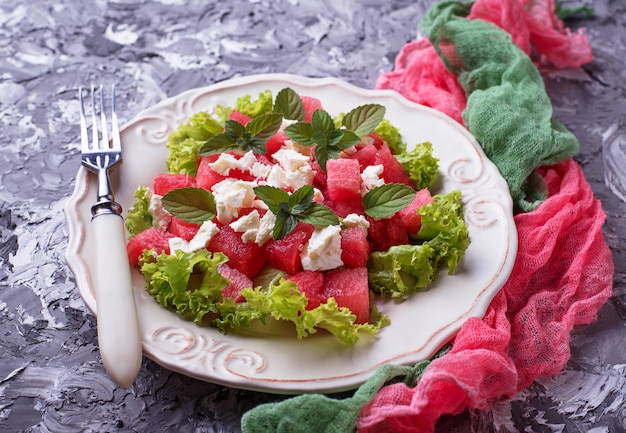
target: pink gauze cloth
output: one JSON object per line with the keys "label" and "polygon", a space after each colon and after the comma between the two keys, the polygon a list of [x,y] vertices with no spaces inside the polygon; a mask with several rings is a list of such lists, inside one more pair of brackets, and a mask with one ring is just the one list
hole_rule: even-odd
{"label": "pink gauze cloth", "polygon": [[[357,426],[359,433],[433,432],[440,415],[461,413],[465,408],[487,409],[497,400],[511,396],[528,386],[539,376],[557,374],[570,357],[570,333],[574,326],[589,324],[612,293],[613,264],[611,253],[604,240],[602,231],[605,215],[577,163],[570,159],[559,164],[538,169],[548,188],[548,198],[535,211],[515,215],[519,244],[516,262],[510,278],[491,303],[483,319],[470,319],[461,327],[450,352],[430,364],[414,388],[401,383],[386,386],[362,409]],[[508,31],[521,49],[530,54],[533,49],[540,55],[537,64],[551,64],[556,67],[576,67],[591,60],[591,51],[584,35],[570,33],[554,15],[554,2],[550,0],[476,0],[469,18],[489,21]],[[395,70],[380,77],[377,87],[397,90],[410,100],[439,109],[460,122],[467,98],[452,73],[446,70],[428,41],[421,40],[407,44],[397,58]]]}

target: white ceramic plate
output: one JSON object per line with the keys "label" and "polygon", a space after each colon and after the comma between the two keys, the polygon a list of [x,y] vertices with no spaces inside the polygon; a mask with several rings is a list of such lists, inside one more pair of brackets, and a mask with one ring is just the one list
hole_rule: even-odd
{"label": "white ceramic plate", "polygon": [[[302,94],[319,98],[327,111],[334,115],[365,103],[379,103],[386,107],[386,117],[398,127],[409,145],[425,141],[432,141],[435,156],[440,159],[440,180],[436,193],[458,189],[462,191],[471,244],[455,275],[449,276],[445,268],[430,289],[401,302],[386,301],[379,304],[379,308],[391,318],[391,325],[385,328],[373,339],[363,338],[355,347],[344,347],[329,335],[316,334],[302,340],[286,335],[220,334],[216,329],[196,326],[160,306],[144,289],[144,280],[139,272],[133,271],[144,353],[153,360],[170,369],[199,379],[235,387],[279,393],[330,392],[355,388],[369,378],[378,367],[386,363],[411,364],[428,358],[453,337],[467,318],[483,315],[488,305],[510,274],[517,250],[517,237],[512,214],[512,202],[505,181],[474,139],[462,126],[438,111],[409,102],[395,92],[360,89],[334,78],[315,79],[283,74],[271,74],[237,78],[185,92],[145,110],[123,128],[122,137],[124,162],[114,173],[112,181],[117,200],[126,211],[133,204],[133,193],[138,185],[150,185],[156,174],[165,171],[167,135],[197,112],[214,108],[215,104],[233,105],[237,98],[246,94],[256,97],[261,90],[271,89],[274,93],[287,86]],[[75,275],[80,293],[92,312],[96,312],[96,301],[92,285],[93,239],[90,222],[90,209],[96,195],[94,178],[81,168],[77,174],[75,191],[67,203],[66,210],[70,230],[67,260]]]}

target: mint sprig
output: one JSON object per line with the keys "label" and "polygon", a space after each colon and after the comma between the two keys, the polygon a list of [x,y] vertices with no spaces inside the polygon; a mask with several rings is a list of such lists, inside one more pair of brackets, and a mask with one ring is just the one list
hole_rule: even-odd
{"label": "mint sprig", "polygon": [[339,224],[339,220],[336,214],[329,208],[319,203],[313,202],[314,194],[314,188],[310,185],[306,185],[298,189],[291,194],[277,187],[266,185],[254,187],[254,191],[258,198],[262,200],[276,217],[276,222],[273,231],[273,237],[276,241],[282,239],[294,230],[298,222],[302,222],[318,226],[326,226]]}
{"label": "mint sprig", "polygon": [[213,194],[209,191],[201,188],[191,187],[179,188],[170,191],[163,196],[161,200],[163,207],[172,215],[186,222],[197,224],[201,224],[206,221],[214,218],[216,214],[216,206]]}
{"label": "mint sprig", "polygon": [[304,106],[300,97],[293,89],[288,87],[282,89],[277,93],[273,107],[273,111],[282,115],[285,119],[301,121],[305,115]]}
{"label": "mint sprig", "polygon": [[401,210],[410,204],[416,195],[416,191],[408,185],[393,183],[378,186],[372,189],[364,196],[362,201],[366,214],[377,219],[390,217],[395,213]]}
{"label": "mint sprig", "polygon": [[265,144],[279,129],[282,124],[283,116],[279,113],[267,113],[254,118],[244,125],[234,120],[226,120],[224,127],[224,132],[216,135],[212,137],[203,144],[199,151],[199,156],[207,156],[237,150],[252,151],[256,154],[264,154],[267,150]]}
{"label": "mint sprig", "polygon": [[285,128],[284,132],[290,139],[304,146],[315,146],[314,154],[322,169],[326,172],[326,162],[330,159],[336,159],[341,151],[358,144],[362,137],[372,132],[384,116],[385,108],[377,104],[368,104],[355,108],[344,116],[342,127],[337,128],[332,118],[326,111],[318,109],[314,112],[310,123],[300,121]]}

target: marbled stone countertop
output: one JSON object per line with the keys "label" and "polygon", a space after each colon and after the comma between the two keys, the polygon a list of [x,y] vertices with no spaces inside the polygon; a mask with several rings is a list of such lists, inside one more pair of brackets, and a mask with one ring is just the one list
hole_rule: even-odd
{"label": "marbled stone countertop", "polygon": [[[77,86],[97,82],[118,84],[118,109],[123,122],[131,119],[138,112],[182,91],[237,76],[268,72],[285,72],[314,77],[335,76],[361,87],[373,88],[379,75],[392,69],[394,58],[404,44],[415,38],[417,26],[431,0],[257,0],[208,1],[162,0],[68,1],[34,0],[13,2],[0,1],[0,345],[0,432],[237,432],[242,414],[253,406],[283,398],[276,395],[233,389],[196,380],[170,371],[145,358],[135,385],[127,390],[116,387],[101,366],[94,317],[83,302],[64,257],[69,237],[62,206],[71,193],[80,161],[75,97]],[[581,153],[576,157],[607,214],[605,237],[614,254],[616,268],[614,295],[599,313],[597,322],[573,332],[571,343],[572,358],[560,375],[542,378],[509,401],[498,402],[491,411],[446,418],[439,423],[441,432],[625,432],[626,428],[626,68],[626,4],[621,0],[568,0],[563,5],[593,5],[594,16],[571,21],[569,26],[585,26],[596,58],[583,69],[544,75],[556,115],[580,139]]]}

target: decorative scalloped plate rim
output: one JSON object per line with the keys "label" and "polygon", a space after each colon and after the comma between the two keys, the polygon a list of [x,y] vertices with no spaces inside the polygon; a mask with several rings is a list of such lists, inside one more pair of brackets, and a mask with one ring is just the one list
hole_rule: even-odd
{"label": "decorative scalloped plate rim", "polygon": [[[335,78],[310,78],[287,74],[265,74],[234,78],[205,87],[189,90],[143,111],[121,129],[125,162],[113,173],[112,183],[118,200],[126,211],[132,204],[134,191],[138,185],[150,185],[155,174],[165,171],[167,135],[200,110],[212,111],[216,104],[232,105],[239,96],[249,94],[255,97],[261,90],[270,89],[275,93],[287,85],[301,94],[319,98],[327,111],[334,115],[366,103],[379,103],[387,107],[386,117],[399,128],[408,145],[430,140],[440,164],[440,177],[435,193],[458,189],[462,191],[471,244],[456,273],[450,276],[444,269],[429,290],[415,294],[403,301],[377,300],[378,308],[391,318],[391,324],[374,337],[365,336],[353,347],[344,347],[331,336],[319,333],[300,340],[284,332],[234,333],[223,335],[213,328],[196,326],[162,307],[145,291],[143,278],[138,271],[133,271],[134,286],[141,328],[144,354],[166,368],[203,380],[237,388],[287,394],[310,392],[336,392],[356,388],[370,377],[378,367],[388,363],[409,365],[429,358],[456,334],[469,317],[482,317],[491,301],[510,275],[517,251],[517,234],[512,214],[512,203],[506,183],[474,138],[464,127],[439,111],[408,101],[394,91],[361,89]],[[75,276],[79,291],[87,306],[95,315],[96,301],[92,285],[93,243],[90,208],[95,197],[95,180],[81,167],[77,174],[75,188],[65,207],[69,230],[69,241],[66,259]]]}

